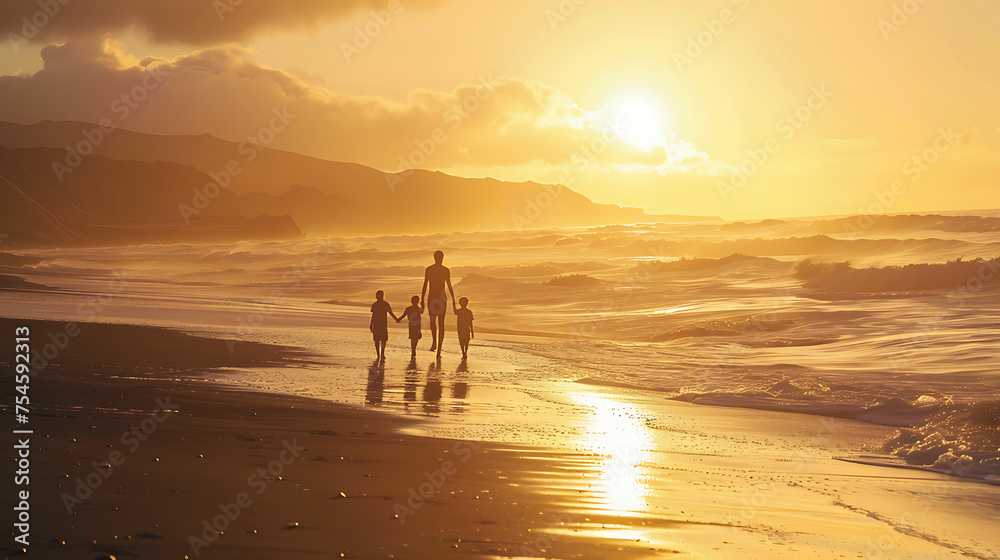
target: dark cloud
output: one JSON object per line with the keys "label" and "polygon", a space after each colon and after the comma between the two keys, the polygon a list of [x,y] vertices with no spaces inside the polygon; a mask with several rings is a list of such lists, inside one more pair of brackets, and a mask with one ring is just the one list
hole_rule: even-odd
{"label": "dark cloud", "polygon": [[[1,0],[0,5],[0,30],[8,40],[49,41],[119,31],[132,27],[146,32],[151,39],[158,42],[199,44],[247,39],[262,30],[307,27],[362,11],[381,11],[387,9],[391,0],[291,0],[283,2],[274,0]],[[392,0],[396,6],[431,5],[444,0]]]}

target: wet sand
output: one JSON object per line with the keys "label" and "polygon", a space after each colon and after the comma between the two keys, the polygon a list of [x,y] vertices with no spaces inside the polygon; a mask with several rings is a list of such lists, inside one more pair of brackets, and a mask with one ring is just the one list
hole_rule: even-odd
{"label": "wet sand", "polygon": [[[394,345],[385,369],[355,367],[368,361],[363,344],[337,358],[343,368],[311,366],[331,358],[281,346],[241,343],[231,355],[225,343],[149,327],[84,325],[70,347],[33,380],[32,555],[39,558],[130,558],[447,558],[632,558],[995,558],[1000,549],[992,529],[994,513],[1000,509],[1000,489],[935,474],[847,463],[834,458],[882,442],[891,428],[814,416],[695,405],[665,400],[654,393],[564,381],[536,383],[530,392],[498,381],[467,384],[454,355],[446,353],[444,366],[413,371]],[[329,376],[349,405],[237,388],[207,381],[234,378],[281,365],[289,375]],[[509,340],[486,338],[476,347],[471,367],[496,370],[515,361]],[[63,499],[89,478],[100,483],[68,513]],[[29,321],[36,333],[54,331],[63,323]],[[518,368],[543,367],[526,357]],[[2,320],[6,331],[19,321]],[[411,490],[430,495],[414,499]]]}
{"label": "wet sand", "polygon": [[[31,544],[27,558],[240,558],[417,558],[519,556],[545,552],[563,557],[592,557],[594,553],[628,558],[649,547],[584,535],[547,541],[538,537],[565,522],[560,501],[575,498],[568,489],[552,495],[540,491],[545,482],[563,478],[561,454],[478,442],[430,438],[398,433],[408,423],[390,416],[310,399],[236,390],[203,382],[197,378],[211,368],[273,364],[279,359],[302,364],[304,355],[289,348],[243,343],[232,356],[219,341],[149,327],[85,324],[67,349],[32,380]],[[12,332],[15,324],[29,324],[35,333],[56,332],[63,323],[2,319],[2,329]],[[609,523],[612,516],[593,515],[592,522]],[[10,477],[6,477],[6,496],[13,492]]]}

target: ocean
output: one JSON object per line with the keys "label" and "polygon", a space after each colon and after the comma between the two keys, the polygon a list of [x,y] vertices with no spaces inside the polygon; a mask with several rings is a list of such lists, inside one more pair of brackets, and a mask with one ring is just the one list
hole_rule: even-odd
{"label": "ocean", "polygon": [[[398,314],[420,290],[423,272],[435,250],[443,250],[458,297],[469,297],[477,334],[461,384],[511,384],[530,396],[539,382],[556,380],[653,392],[661,398],[711,405],[787,411],[852,419],[901,428],[882,448],[912,463],[983,477],[1000,475],[1000,379],[996,366],[1000,342],[1000,215],[983,211],[980,216],[954,215],[856,216],[738,222],[647,224],[517,232],[463,232],[445,235],[306,239],[284,242],[57,249],[13,251],[32,258],[28,264],[3,266],[0,271],[44,286],[0,293],[5,315],[49,319],[146,323],[251,340],[289,344],[324,353],[329,363],[308,372],[235,372],[218,379],[239,385],[360,403],[364,378],[339,349],[367,344],[368,308],[380,288]],[[409,359],[404,325],[390,332],[390,358]],[[430,337],[425,316],[420,372],[426,372]],[[406,379],[382,387],[406,403]],[[415,400],[413,410],[396,407],[395,413],[434,416]],[[445,349],[456,351],[452,315]],[[518,363],[509,350],[539,358]],[[450,387],[456,404],[463,388]]]}

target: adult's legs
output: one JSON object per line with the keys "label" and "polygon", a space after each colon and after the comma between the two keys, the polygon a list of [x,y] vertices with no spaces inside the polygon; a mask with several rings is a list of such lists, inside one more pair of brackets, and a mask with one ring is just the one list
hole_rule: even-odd
{"label": "adult's legs", "polygon": [[[440,355],[443,344],[444,337],[445,333],[444,324],[445,326],[445,315],[443,314],[437,317],[438,324],[437,343],[437,353]],[[433,319],[432,324],[433,326]]]}
{"label": "adult's legs", "polygon": [[427,301],[427,309],[430,320],[431,337],[432,341],[431,351],[439,350],[444,337],[444,319],[447,314],[447,300],[432,298]]}

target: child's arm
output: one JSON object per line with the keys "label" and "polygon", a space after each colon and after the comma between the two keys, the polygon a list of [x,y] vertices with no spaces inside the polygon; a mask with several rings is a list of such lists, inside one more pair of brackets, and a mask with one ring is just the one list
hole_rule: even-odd
{"label": "child's arm", "polygon": [[389,306],[388,311],[389,315],[391,315],[398,323],[400,320],[393,312],[391,308],[391,306]]}
{"label": "child's arm", "polygon": [[370,332],[375,332],[373,331],[374,323],[374,313],[371,318],[369,328]]}
{"label": "child's arm", "polygon": [[472,322],[470,321],[469,327],[470,331],[470,338],[474,338],[474,327]]}
{"label": "child's arm", "polygon": [[409,308],[407,308],[400,316],[400,317],[396,319],[397,324],[398,323],[402,321],[401,320],[407,316],[409,311]]}

